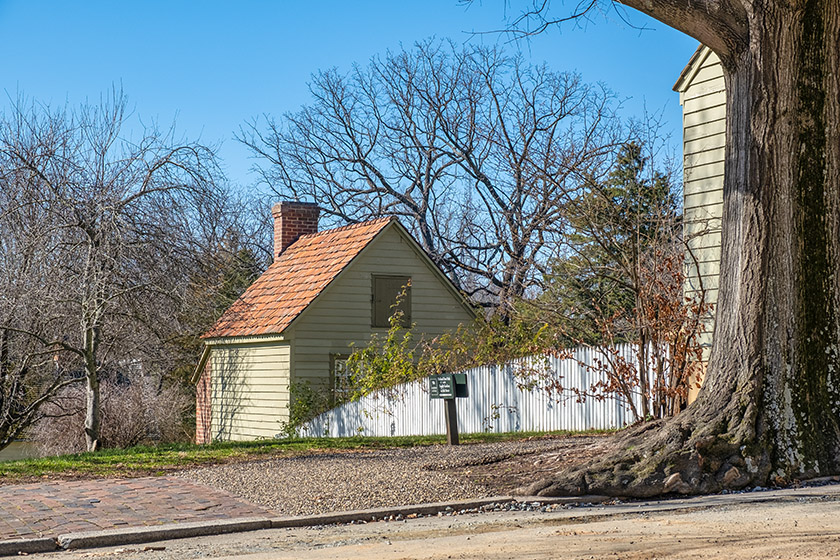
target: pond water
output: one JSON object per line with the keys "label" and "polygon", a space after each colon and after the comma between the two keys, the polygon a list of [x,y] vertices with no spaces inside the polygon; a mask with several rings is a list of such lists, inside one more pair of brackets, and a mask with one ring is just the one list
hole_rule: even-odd
{"label": "pond water", "polygon": [[14,442],[0,451],[0,461],[9,461],[37,457],[38,455],[36,446],[34,443],[22,441]]}

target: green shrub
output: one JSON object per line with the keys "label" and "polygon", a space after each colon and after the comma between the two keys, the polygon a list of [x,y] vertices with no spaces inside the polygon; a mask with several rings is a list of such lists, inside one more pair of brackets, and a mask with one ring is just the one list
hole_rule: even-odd
{"label": "green shrub", "polygon": [[304,424],[331,408],[333,404],[328,391],[320,387],[314,387],[308,382],[292,382],[290,386],[289,420],[281,424],[281,433],[277,436],[296,437],[298,429]]}

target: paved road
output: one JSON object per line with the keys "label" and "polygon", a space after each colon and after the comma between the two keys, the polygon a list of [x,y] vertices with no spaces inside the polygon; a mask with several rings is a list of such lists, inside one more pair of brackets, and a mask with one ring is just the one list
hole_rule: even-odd
{"label": "paved road", "polygon": [[177,477],[148,477],[131,479],[111,479],[87,481],[60,481],[45,483],[0,486],[0,540],[56,536],[63,533],[224,519],[241,517],[274,516],[278,514],[222,491]]}
{"label": "paved road", "polygon": [[620,559],[629,560],[726,558],[730,560],[777,558],[827,559],[840,557],[840,485],[820,488],[714,496],[682,500],[564,509],[549,513],[527,512],[505,512],[432,517],[398,521],[257,531],[249,533],[158,542],[151,546],[137,545],[30,556],[42,560],[61,560],[89,558],[117,558],[121,560],[185,560],[203,558],[242,558],[246,560],[315,559],[456,559]]}

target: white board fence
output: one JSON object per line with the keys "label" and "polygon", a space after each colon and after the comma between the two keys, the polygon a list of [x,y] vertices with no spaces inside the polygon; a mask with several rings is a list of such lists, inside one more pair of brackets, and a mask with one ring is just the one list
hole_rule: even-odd
{"label": "white board fence", "polygon": [[[579,402],[577,391],[585,392],[606,374],[591,371],[590,366],[595,363],[601,351],[596,348],[582,347],[572,350],[572,358],[538,356],[518,360],[502,365],[481,366],[466,371],[469,397],[457,399],[458,423],[460,433],[609,429],[620,428],[634,421],[632,411],[624,399],[614,396],[601,400],[591,397]],[[429,398],[427,379],[366,396],[357,401],[347,403],[320,415],[299,428],[300,435],[326,437],[431,435],[445,434],[443,399]],[[635,361],[635,350],[631,344],[612,347],[626,360]],[[548,390],[554,381],[562,385],[562,391]],[[637,394],[633,398],[638,411],[642,397]]]}

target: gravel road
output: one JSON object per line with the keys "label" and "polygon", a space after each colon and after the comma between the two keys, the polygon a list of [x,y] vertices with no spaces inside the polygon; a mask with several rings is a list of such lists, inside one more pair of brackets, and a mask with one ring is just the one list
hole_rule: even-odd
{"label": "gravel road", "polygon": [[500,488],[477,477],[471,477],[472,467],[500,462],[513,457],[535,454],[574,452],[600,445],[601,437],[559,437],[494,443],[462,445],[455,447],[442,445],[369,451],[321,452],[243,463],[216,466],[179,472],[179,476],[230,492],[252,502],[288,515],[316,514],[337,511],[493,496],[500,494]]}

